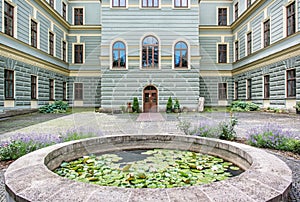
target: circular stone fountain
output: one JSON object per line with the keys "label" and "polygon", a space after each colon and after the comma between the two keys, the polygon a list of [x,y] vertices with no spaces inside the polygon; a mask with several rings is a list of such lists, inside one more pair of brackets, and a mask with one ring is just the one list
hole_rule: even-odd
{"label": "circular stone fountain", "polygon": [[[5,181],[7,201],[93,201],[109,202],[114,201],[118,202],[127,201],[153,201],[157,202],[168,201],[201,201],[205,202],[214,201],[245,201],[249,202],[254,201],[286,201],[287,195],[292,183],[292,172],[286,164],[274,156],[261,150],[242,144],[214,139],[180,135],[158,134],[152,135],[124,135],[108,136],[64,143],[51,146],[31,153],[22,157],[9,166],[5,174]],[[177,188],[167,188],[157,189],[143,188],[139,189],[110,187],[96,185],[79,182],[60,177],[51,171],[57,168],[64,161],[70,161],[89,154],[102,153],[121,150],[144,149],[152,149],[157,148],[187,150],[199,152],[217,156],[234,163],[246,171],[238,176],[222,181],[218,181],[206,185]]]}

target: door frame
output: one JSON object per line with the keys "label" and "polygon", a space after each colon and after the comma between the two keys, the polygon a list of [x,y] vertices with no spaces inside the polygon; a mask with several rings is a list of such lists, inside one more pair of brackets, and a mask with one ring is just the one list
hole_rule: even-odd
{"label": "door frame", "polygon": [[154,87],[156,90],[157,96],[157,100],[156,111],[159,112],[159,92],[158,88],[154,85],[153,84],[149,84],[149,85],[144,86],[142,93],[142,106],[143,112],[145,111],[144,106],[145,102],[144,104],[145,100],[144,101],[145,94],[145,89],[150,86]]}

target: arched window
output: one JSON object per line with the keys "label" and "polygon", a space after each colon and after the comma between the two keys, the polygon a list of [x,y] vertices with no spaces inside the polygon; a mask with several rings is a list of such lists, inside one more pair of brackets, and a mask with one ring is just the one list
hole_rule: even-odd
{"label": "arched window", "polygon": [[158,68],[159,62],[159,46],[158,41],[155,37],[151,36],[145,37],[142,43],[142,67],[147,68],[147,67],[152,68]]}
{"label": "arched window", "polygon": [[175,44],[174,55],[174,67],[177,68],[187,68],[188,66],[188,47],[186,43],[181,41]]}
{"label": "arched window", "polygon": [[120,41],[118,41],[113,44],[112,54],[113,52],[113,68],[126,68],[126,47],[124,43]]}

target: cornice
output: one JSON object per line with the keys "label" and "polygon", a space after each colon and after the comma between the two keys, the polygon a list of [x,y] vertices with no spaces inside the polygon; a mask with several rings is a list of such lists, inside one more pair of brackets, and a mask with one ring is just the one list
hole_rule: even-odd
{"label": "cornice", "polygon": [[237,75],[248,71],[263,67],[268,65],[273,64],[292,57],[299,56],[300,56],[300,44],[297,44],[297,45],[290,47],[282,51],[275,53],[271,55],[255,61],[242,66],[242,67],[237,68],[232,70],[233,75]]}
{"label": "cornice", "polygon": [[23,62],[27,64],[35,66],[52,71],[68,76],[69,74],[69,70],[65,68],[61,67],[49,62],[38,58],[20,51],[4,45],[2,44],[0,44],[0,55],[5,57],[8,58],[13,59],[18,61]]}
{"label": "cornice", "polygon": [[69,31],[83,30],[90,31],[101,31],[102,26],[100,25],[71,25],[68,27]]}
{"label": "cornice", "polygon": [[199,29],[202,30],[220,30],[224,31],[222,30],[228,31],[232,31],[232,27],[230,26],[226,26],[210,25],[199,25]]}

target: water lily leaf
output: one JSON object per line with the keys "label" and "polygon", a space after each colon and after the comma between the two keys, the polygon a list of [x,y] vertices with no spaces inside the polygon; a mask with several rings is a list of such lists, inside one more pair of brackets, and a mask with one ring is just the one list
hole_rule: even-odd
{"label": "water lily leaf", "polygon": [[124,172],[128,172],[132,164],[127,164],[127,165],[123,167],[122,171]]}
{"label": "water lily leaf", "polygon": [[231,166],[229,167],[230,169],[235,171],[240,170],[240,168],[236,166]]}

